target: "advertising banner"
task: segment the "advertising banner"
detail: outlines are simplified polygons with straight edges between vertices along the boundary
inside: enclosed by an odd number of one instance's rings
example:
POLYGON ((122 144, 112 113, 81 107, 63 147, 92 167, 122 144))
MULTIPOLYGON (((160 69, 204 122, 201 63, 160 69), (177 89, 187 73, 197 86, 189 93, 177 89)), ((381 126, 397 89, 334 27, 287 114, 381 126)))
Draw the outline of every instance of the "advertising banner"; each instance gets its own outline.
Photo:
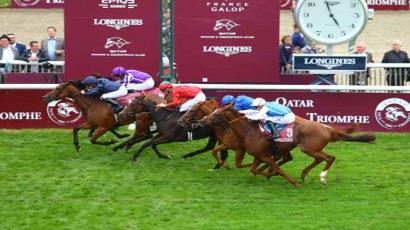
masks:
POLYGON ((314 121, 329 125, 338 126, 347 126, 353 123, 358 124, 361 131, 396 132, 410 132, 410 102, 408 94, 390 93, 347 93, 325 92, 318 93, 312 92, 284 92, 262 91, 255 92, 243 91, 217 91, 218 98, 222 98, 225 94, 238 95, 246 95, 254 98, 261 97, 269 101, 275 101, 289 107, 297 116, 314 121))
MULTIPOLYGON (((11 0, 11 8, 40 8, 44 9, 51 8, 64 8, 64 1, 66 0, 11 0)), ((70 1, 72 0, 68 0, 70 1)))
MULTIPOLYGON (((409 0, 365 0, 365 1, 370 9, 379 10, 387 10, 391 11, 404 10, 409 10, 409 0)), ((292 5, 292 0, 279 0, 280 4, 280 9, 283 10, 290 10, 292 5)))
MULTIPOLYGON (((225 94, 230 94, 235 96, 243 94, 252 97, 262 97, 269 101, 274 101, 287 106, 298 116, 325 124, 337 126, 346 126, 350 124, 355 123, 359 125, 361 131, 394 132, 410 132, 410 101, 407 93, 349 93, 327 92, 298 92, 254 91, 216 91, 218 102, 225 94)), ((49 103, 45 103, 41 97, 51 90, 0 90, 0 96, 2 99, 2 105, 0 109, 0 128, 5 129, 40 128, 72 128, 84 122, 83 114, 80 109, 72 100, 68 99, 61 100, 49 103)))
POLYGON ((340 70, 349 71, 347 70, 356 71, 366 71, 367 55, 320 55, 322 54, 317 55, 295 54, 293 57, 293 64, 292 66, 293 70, 305 71, 308 70, 325 70, 329 71, 334 70, 340 70))
POLYGON ((191 0, 189 1, 175 1, 174 13, 175 23, 175 61, 178 67, 178 76, 177 81, 186 82, 210 82, 215 83, 232 82, 263 83, 279 81, 278 67, 279 21, 279 2, 270 0, 260 0, 256 2, 248 0, 191 0))
POLYGON ((156 76, 159 71, 161 58, 160 51, 160 20, 159 15, 160 10, 159 1, 141 0, 89 0, 85 1, 79 0, 70 0, 65 3, 65 40, 67 48, 65 54, 65 72, 66 80, 82 79, 86 76, 98 73, 104 76, 110 75, 113 68, 117 66, 122 66, 128 69, 135 69, 146 72, 152 76, 156 76))

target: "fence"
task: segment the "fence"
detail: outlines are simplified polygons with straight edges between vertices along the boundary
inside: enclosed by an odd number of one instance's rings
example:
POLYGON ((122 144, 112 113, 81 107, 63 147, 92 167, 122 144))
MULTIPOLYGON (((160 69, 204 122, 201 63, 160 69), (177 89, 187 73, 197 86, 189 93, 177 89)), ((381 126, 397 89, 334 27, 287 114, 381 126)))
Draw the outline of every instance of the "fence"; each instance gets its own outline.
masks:
POLYGON ((36 62, 27 62, 20 60, 14 60, 5 62, 0 60, 0 72, 5 73, 11 72, 24 73, 50 73, 54 71, 63 72, 64 72, 65 61, 54 61, 40 62, 42 63, 36 62))

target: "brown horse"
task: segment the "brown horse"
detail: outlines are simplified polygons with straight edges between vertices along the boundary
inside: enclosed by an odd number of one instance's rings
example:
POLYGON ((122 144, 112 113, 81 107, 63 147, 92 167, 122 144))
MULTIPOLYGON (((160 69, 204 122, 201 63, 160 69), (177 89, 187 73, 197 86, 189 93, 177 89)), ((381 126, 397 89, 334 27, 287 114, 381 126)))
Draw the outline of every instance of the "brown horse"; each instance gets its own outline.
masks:
POLYGON ((67 98, 71 98, 80 108, 86 121, 73 129, 73 136, 75 148, 79 152, 81 148, 78 139, 78 131, 84 129, 91 129, 88 136, 91 144, 108 145, 118 142, 115 140, 107 141, 103 142, 97 141, 98 138, 108 131, 109 131, 119 138, 123 138, 129 136, 129 134, 122 135, 115 131, 115 127, 129 124, 135 121, 135 117, 128 117, 121 119, 119 118, 117 122, 113 114, 111 106, 105 102, 101 101, 98 97, 86 96, 81 93, 81 91, 84 87, 81 81, 72 81, 59 84, 56 88, 52 90, 43 96, 43 100, 47 103, 61 99, 67 98))
MULTIPOLYGON (((237 137, 231 127, 223 124, 220 126, 213 126, 216 132, 218 139, 223 143, 212 150, 212 154, 220 165, 230 170, 230 166, 224 163, 224 159, 218 157, 217 153, 223 150, 231 150, 231 149, 235 151, 235 164, 237 168, 250 167, 252 164, 242 164, 246 151, 246 149, 237 137)), ((187 125, 193 122, 193 123, 212 113, 217 109, 218 105, 216 100, 213 99, 198 103, 191 108, 178 120, 178 124, 183 125, 187 125)), ((191 156, 182 156, 185 157, 193 157, 191 156)))
POLYGON ((134 155, 132 161, 134 163, 136 162, 138 157, 143 150, 148 147, 151 147, 159 158, 170 159, 170 156, 161 154, 156 146, 161 144, 175 142, 185 142, 189 140, 196 140, 206 138, 208 138, 208 144, 203 148, 187 154, 184 156, 193 156, 213 149, 218 140, 214 130, 209 125, 201 129, 196 129, 192 130, 188 127, 184 126, 184 127, 178 125, 177 120, 181 117, 181 113, 174 109, 163 108, 157 109, 156 104, 163 103, 161 97, 160 99, 157 95, 147 94, 136 98, 119 114, 119 117, 131 115, 144 112, 148 113, 155 122, 157 126, 158 133, 154 138, 149 141, 144 143, 134 155))
MULTIPOLYGON (((373 143, 375 140, 375 136, 371 134, 366 134, 355 136, 351 136, 347 133, 332 127, 328 126, 312 121, 297 117, 295 123, 293 138, 293 142, 281 142, 276 144, 282 156, 285 152, 289 152, 299 145, 301 151, 315 159, 312 163, 303 170, 301 175, 302 181, 305 181, 310 170, 325 160, 326 164, 320 174, 320 180, 322 184, 326 184, 326 176, 328 171, 336 157, 326 154, 323 150, 328 143, 339 141, 360 142, 373 143)), ((296 181, 279 168, 275 161, 271 159, 269 152, 269 144, 264 135, 260 130, 257 122, 252 122, 239 112, 233 109, 231 105, 227 105, 217 110, 209 116, 201 120, 202 122, 213 125, 220 124, 230 125, 245 146, 248 153, 254 156, 255 160, 252 166, 252 173, 272 176, 260 170, 255 169, 262 162, 266 163, 269 167, 273 169, 280 175, 284 177, 298 188, 296 181)))

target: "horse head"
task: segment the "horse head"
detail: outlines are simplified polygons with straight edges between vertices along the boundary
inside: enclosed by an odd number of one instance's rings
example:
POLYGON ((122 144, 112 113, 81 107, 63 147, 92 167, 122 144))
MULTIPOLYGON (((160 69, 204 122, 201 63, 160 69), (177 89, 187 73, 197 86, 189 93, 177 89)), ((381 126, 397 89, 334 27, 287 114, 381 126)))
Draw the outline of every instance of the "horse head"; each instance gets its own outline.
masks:
POLYGON ((200 102, 195 105, 186 112, 177 122, 179 125, 183 126, 188 124, 192 122, 196 122, 214 111, 217 107, 217 103, 216 101, 212 99, 212 100, 200 102))
POLYGON ((64 82, 60 84, 55 88, 43 96, 43 100, 47 103, 61 99, 68 98, 66 97, 72 98, 76 96, 77 95, 81 94, 81 90, 83 86, 83 84, 79 81, 73 81, 69 82, 64 82))
POLYGON ((135 97, 122 111, 118 114, 119 118, 123 118, 135 116, 137 114, 142 112, 143 110, 143 105, 142 103, 145 97, 145 95, 140 95, 142 96, 135 97))
POLYGON ((226 105, 216 109, 216 110, 198 121, 198 126, 211 125, 224 125, 226 122, 225 117, 225 113, 228 109, 232 109, 233 108, 231 104, 227 104, 229 105, 226 105))

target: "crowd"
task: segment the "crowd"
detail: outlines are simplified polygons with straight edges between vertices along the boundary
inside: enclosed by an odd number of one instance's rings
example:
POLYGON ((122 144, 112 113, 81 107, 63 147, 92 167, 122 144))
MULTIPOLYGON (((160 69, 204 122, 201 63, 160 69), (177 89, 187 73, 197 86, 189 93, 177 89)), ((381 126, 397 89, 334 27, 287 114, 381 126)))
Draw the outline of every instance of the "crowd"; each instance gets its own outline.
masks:
MULTIPOLYGON (((63 38, 57 37, 57 29, 51 26, 47 28, 47 32, 48 36, 40 41, 30 41, 29 48, 26 48, 26 45, 17 42, 16 35, 12 33, 4 34, 0 38, 0 62, 6 63, 15 60, 20 60, 24 61, 28 63, 40 63, 50 61, 64 61, 64 56, 65 46, 63 38)), ((27 72, 42 72, 42 65, 31 65, 27 67, 27 72)), ((9 65, 10 66, 3 66, 0 68, 0 72, 9 72, 13 71, 13 66, 9 65)))
MULTIPOLYGON (((325 53, 324 49, 318 47, 317 43, 313 41, 307 42, 304 35, 297 26, 294 11, 298 0, 292 0, 292 9, 291 7, 294 22, 293 27, 294 31, 292 35, 286 35, 282 36, 280 45, 279 46, 279 71, 282 73, 297 73, 292 70, 292 60, 294 54, 320 54, 325 53)), ((410 60, 407 52, 401 49, 402 45, 401 40, 394 40, 392 43, 392 49, 384 53, 381 63, 410 63, 410 60)), ((410 81, 410 68, 385 68, 386 77, 386 81, 389 86, 404 86, 406 81, 410 81)), ((349 85, 367 85, 371 76, 370 68, 365 71, 358 71, 349 76, 349 85)), ((366 50, 366 44, 362 41, 360 41, 355 44, 355 50, 352 54, 365 54, 367 57, 367 63, 375 63, 372 53, 366 50)))

